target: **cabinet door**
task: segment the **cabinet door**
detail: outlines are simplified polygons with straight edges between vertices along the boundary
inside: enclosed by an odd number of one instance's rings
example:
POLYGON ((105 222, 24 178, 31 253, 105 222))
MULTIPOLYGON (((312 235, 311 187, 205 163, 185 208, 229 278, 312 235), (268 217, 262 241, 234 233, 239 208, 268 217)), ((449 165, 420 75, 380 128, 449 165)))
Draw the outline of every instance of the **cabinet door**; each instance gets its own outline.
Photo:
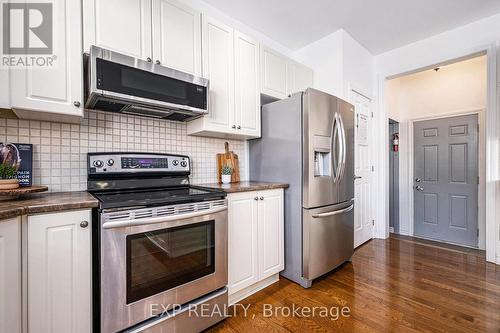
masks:
POLYGON ((90 222, 91 215, 89 210, 67 212, 32 216, 28 216, 28 238, 27 242, 28 252, 28 332, 73 333, 87 333, 91 331, 91 225, 85 226, 84 221, 90 222))
POLYGON ((152 23, 151 0, 84 0, 84 48, 85 52, 89 51, 91 45, 94 45, 138 58, 145 59, 152 56, 152 23))
POLYGON ((65 115, 83 116, 83 68, 81 18, 81 2, 72 0, 53 1, 53 54, 57 57, 53 62, 53 67, 46 66, 42 68, 27 67, 23 69, 10 70, 11 80, 11 101, 13 109, 40 111, 65 115))
POLYGON ((21 300, 22 296, 21 289, 21 224, 20 217, 4 220, 0 220, 0 332, 4 332, 21 333, 22 328, 21 305, 21 300))
POLYGON ((233 29, 204 15, 203 17, 203 28, 202 32, 203 40, 202 48, 203 52, 203 77, 210 79, 209 111, 208 120, 210 129, 226 132, 231 131, 234 125, 234 132, 236 127, 234 120, 234 66, 233 29))
POLYGON ((289 89, 289 95, 297 92, 303 91, 313 86, 313 70, 301 64, 291 61, 290 60, 289 67, 289 80, 288 85, 289 89))
POLYGON ((258 252, 258 200, 255 200, 258 196, 256 192, 246 192, 244 193, 229 194, 228 199, 228 268, 229 294, 232 294, 259 281, 258 252))
POLYGON ((174 0, 153 0, 153 53, 155 61, 160 61, 162 65, 169 67, 201 77, 201 13, 190 8, 174 0))
POLYGON ((287 74, 288 66, 288 62, 287 58, 265 47, 262 47, 261 56, 262 80, 262 93, 277 98, 282 99, 287 97, 288 88, 287 85, 288 78, 287 74))
POLYGON ((235 61, 235 122, 237 125, 237 131, 245 135, 260 137, 260 65, 259 44, 256 40, 235 31, 234 43, 235 61))
POLYGON ((284 218, 283 189, 274 190, 259 192, 258 222, 259 238, 259 247, 260 279, 266 278, 283 270, 284 268, 284 218))

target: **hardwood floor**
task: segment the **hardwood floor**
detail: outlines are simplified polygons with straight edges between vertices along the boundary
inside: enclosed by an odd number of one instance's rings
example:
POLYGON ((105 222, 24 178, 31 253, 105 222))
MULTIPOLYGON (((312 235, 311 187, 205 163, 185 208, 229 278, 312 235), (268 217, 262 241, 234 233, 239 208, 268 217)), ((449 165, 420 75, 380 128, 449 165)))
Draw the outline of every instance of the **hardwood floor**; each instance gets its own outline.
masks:
POLYGON ((277 283, 244 300, 239 304, 250 307, 245 317, 242 305, 232 308, 230 312, 234 316, 211 328, 208 332, 422 332, 500 332, 500 266, 484 262, 484 252, 407 237, 393 236, 387 240, 372 240, 356 250, 352 263, 345 264, 335 272, 319 279, 308 291, 283 278, 277 283), (270 311, 264 309, 265 303, 274 308, 282 307, 331 307, 335 308, 350 307, 350 317, 341 317, 333 321, 335 315, 330 317, 312 316, 306 312, 304 316, 281 315, 269 317, 270 311))

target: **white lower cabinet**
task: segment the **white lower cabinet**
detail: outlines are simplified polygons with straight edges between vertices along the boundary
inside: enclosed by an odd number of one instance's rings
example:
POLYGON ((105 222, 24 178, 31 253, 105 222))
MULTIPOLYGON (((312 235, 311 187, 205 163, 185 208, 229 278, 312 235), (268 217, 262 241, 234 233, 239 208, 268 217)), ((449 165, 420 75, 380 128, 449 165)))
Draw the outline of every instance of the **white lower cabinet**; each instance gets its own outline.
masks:
POLYGON ((21 306, 22 302, 21 265, 22 260, 21 255, 21 224, 20 217, 3 220, 0 220, 0 332, 18 333, 22 333, 22 310, 21 306))
POLYGON ((233 304, 278 280, 278 273, 284 269, 284 224, 283 189, 265 191, 234 193, 228 195, 228 244, 229 302, 233 304))
POLYGON ((27 299, 28 323, 28 333, 87 333, 91 332, 91 215, 90 210, 78 210, 58 213, 28 216, 27 229, 27 274, 28 295, 27 299))

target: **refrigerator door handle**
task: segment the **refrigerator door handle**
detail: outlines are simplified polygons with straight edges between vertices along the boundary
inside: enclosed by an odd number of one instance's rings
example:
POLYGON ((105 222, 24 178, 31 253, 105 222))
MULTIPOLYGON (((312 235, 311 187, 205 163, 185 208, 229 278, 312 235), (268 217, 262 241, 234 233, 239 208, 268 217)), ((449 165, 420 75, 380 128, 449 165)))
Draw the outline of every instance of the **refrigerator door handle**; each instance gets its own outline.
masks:
POLYGON ((342 153, 343 146, 341 140, 342 140, 341 135, 341 131, 339 117, 338 113, 335 113, 332 129, 331 151, 332 169, 332 174, 334 183, 338 182, 340 178, 341 167, 342 161, 342 157, 343 151, 342 153), (339 153, 337 157, 337 145, 339 145, 339 153))
POLYGON ((328 217, 340 214, 346 213, 350 211, 354 208, 354 203, 351 204, 351 205, 343 209, 323 213, 315 214, 312 215, 313 218, 321 218, 328 217))
POLYGON ((342 149, 341 150, 342 153, 340 159, 341 164, 339 175, 339 182, 341 181, 344 175, 346 164, 346 152, 347 148, 346 139, 345 129, 342 117, 339 113, 339 123, 340 129, 341 145, 342 149))

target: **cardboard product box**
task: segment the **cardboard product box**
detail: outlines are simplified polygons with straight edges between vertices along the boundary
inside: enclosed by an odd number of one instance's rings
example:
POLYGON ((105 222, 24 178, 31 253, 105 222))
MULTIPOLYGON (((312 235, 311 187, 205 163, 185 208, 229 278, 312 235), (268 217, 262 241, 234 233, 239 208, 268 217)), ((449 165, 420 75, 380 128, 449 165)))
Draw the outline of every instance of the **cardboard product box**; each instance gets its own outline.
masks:
MULTIPOLYGON (((16 178, 19 179, 19 186, 32 186, 32 174, 33 152, 33 144, 14 143, 10 144, 17 148, 12 150, 11 154, 9 154, 8 158, 20 161, 20 166, 16 174, 16 178)), ((3 162, 3 159, 7 157, 0 154, 0 162, 3 162)), ((0 147, 4 147, 3 143, 0 143, 0 147)))

